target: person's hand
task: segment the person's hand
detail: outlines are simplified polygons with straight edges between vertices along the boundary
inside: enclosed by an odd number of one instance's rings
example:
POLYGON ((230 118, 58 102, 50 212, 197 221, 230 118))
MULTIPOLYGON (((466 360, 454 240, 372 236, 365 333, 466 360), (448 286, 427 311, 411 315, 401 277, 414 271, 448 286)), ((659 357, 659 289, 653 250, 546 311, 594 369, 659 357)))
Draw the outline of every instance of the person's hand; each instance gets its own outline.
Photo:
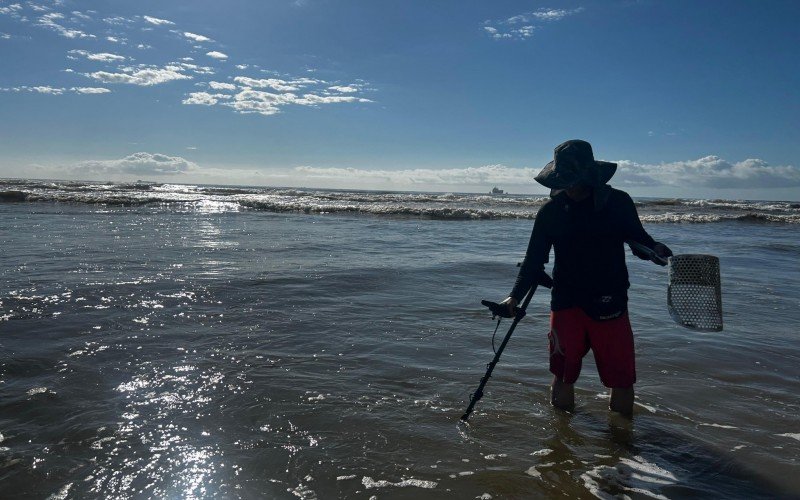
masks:
POLYGON ((673 252, 665 245, 661 243, 657 243, 653 248, 654 253, 665 261, 665 264, 660 265, 666 265, 667 258, 673 256, 673 252))
POLYGON ((516 314, 517 300, 509 296, 499 304, 504 305, 508 308, 509 313, 509 317, 514 317, 516 314))

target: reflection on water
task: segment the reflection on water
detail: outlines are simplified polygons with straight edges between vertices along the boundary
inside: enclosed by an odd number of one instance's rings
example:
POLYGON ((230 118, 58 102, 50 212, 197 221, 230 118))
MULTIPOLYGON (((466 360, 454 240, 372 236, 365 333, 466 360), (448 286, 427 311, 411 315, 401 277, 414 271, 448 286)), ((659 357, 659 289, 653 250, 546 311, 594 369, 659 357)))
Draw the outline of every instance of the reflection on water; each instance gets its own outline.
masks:
MULTIPOLYGON (((637 335, 639 381, 634 422, 619 420, 607 412, 608 399, 588 360, 578 388, 576 413, 564 414, 548 405, 546 354, 547 297, 538 295, 503 356, 466 430, 455 426, 491 355, 491 321, 480 311, 479 298, 501 296, 513 280, 516 261, 531 227, 527 220, 477 223, 198 211, 182 213, 156 207, 104 208, 40 204, 35 214, 26 205, 0 206, 0 228, 10 251, 0 254, 0 497, 111 498, 444 498, 653 497, 773 497, 797 492, 797 366, 798 346, 790 341, 800 287, 794 256, 773 244, 786 239, 782 227, 763 227, 758 234, 785 278, 779 283, 767 283, 766 264, 741 249, 741 231, 720 225, 695 239, 717 241, 725 260, 726 303, 732 313, 724 336, 688 334, 673 327, 663 307, 663 274, 632 260, 632 316, 637 335), (506 241, 485 234, 519 235, 506 241), (754 297, 752 290, 770 290, 764 297, 754 297), (769 304, 770 315, 762 315, 762 301, 769 304)), ((660 225, 665 238, 686 252, 697 250, 681 231, 660 225)))

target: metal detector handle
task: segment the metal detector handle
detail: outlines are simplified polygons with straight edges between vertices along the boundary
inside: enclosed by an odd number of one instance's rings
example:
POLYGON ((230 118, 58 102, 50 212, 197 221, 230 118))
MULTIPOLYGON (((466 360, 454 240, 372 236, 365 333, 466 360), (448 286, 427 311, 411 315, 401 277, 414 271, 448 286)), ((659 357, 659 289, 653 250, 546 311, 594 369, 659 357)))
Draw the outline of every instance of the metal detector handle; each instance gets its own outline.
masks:
MULTIPOLYGON (((482 300, 481 304, 489 309, 492 314, 492 320, 496 317, 509 318, 517 318, 521 319, 525 316, 526 312, 527 303, 523 304, 522 307, 516 306, 513 314, 509 314, 507 305, 486 300, 482 300)), ((553 280, 546 272, 542 271, 540 274, 536 284, 546 288, 551 289, 553 285, 553 280)))
POLYGON ((481 304, 486 307, 491 311, 492 315, 492 319, 498 316, 504 318, 510 318, 515 317, 520 314, 525 315, 525 311, 520 309, 519 307, 515 307, 514 315, 509 314, 508 307, 504 304, 494 302, 486 300, 481 300, 481 304))
POLYGON ((633 248, 647 255, 650 260, 655 263, 664 266, 668 265, 668 260, 661 257, 656 254, 654 250, 642 244, 632 240, 627 240, 626 243, 633 248))

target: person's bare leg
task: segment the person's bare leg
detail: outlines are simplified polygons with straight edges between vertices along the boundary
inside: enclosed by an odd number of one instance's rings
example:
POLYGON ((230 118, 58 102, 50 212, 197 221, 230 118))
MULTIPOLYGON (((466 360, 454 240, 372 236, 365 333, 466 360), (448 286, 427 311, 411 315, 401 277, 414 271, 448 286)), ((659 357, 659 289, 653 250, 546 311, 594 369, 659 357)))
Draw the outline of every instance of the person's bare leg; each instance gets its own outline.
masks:
POLYGON ((634 390, 632 385, 631 387, 623 388, 616 387, 611 389, 609 408, 612 411, 617 412, 628 417, 632 416, 634 400, 634 390))
POLYGON ((558 377, 554 377, 551 387, 551 403, 553 406, 562 410, 572 412, 574 409, 574 384, 568 384, 561 381, 558 377))

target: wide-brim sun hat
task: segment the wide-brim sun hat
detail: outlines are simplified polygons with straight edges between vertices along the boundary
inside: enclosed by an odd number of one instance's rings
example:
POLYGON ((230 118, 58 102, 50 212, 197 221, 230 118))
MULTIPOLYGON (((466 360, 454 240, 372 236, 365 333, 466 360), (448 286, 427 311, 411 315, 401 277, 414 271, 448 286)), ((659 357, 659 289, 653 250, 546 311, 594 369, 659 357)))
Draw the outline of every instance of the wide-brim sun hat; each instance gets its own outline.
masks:
POLYGON ((567 189, 580 184, 596 187, 604 185, 609 181, 616 171, 617 167, 616 163, 595 160, 591 146, 588 142, 581 140, 569 140, 555 147, 553 161, 549 162, 535 178, 537 182, 553 190, 560 190, 567 189))

